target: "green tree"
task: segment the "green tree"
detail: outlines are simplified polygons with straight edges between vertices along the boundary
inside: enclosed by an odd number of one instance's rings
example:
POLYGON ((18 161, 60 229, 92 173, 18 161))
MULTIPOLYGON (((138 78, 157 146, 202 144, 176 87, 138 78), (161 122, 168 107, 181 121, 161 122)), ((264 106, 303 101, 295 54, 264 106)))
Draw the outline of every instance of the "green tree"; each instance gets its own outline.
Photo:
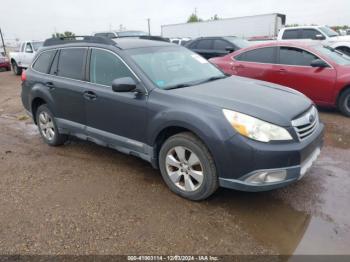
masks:
POLYGON ((52 34, 52 37, 55 38, 74 38, 75 36, 75 34, 69 31, 65 31, 64 33, 56 33, 52 34))
POLYGON ((198 17, 195 13, 192 13, 189 18, 188 17, 187 23, 199 22, 203 21, 202 19, 198 17))

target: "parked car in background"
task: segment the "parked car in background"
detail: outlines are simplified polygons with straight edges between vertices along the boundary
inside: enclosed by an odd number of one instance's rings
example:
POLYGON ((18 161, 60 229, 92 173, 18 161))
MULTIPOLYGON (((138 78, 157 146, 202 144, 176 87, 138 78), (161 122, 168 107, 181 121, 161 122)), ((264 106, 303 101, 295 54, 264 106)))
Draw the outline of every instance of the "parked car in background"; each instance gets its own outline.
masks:
POLYGON ((192 40, 189 38, 171 38, 170 41, 172 43, 184 46, 192 40))
POLYGON ((196 39, 185 45, 186 47, 202 56, 207 59, 214 57, 218 57, 227 55, 227 54, 238 50, 242 48, 245 48, 251 45, 251 43, 241 38, 236 37, 232 36, 226 37, 201 37, 196 39))
POLYGON ((280 41, 287 40, 285 41, 302 40, 316 40, 321 41, 325 44, 329 45, 338 50, 350 56, 350 36, 348 35, 342 36, 332 29, 326 26, 299 26, 297 27, 289 27, 281 29, 276 40, 280 41))
POLYGON ((44 42, 40 41, 25 41, 20 44, 19 50, 16 52, 10 52, 9 55, 14 74, 19 75, 21 75, 22 71, 22 69, 26 69, 31 63, 35 55, 44 42))
POLYGON ((0 55, 0 69, 5 69, 6 71, 10 71, 11 69, 10 61, 7 57, 2 55, 1 53, 0 55))
POLYGON ((133 37, 146 36, 149 34, 143 31, 131 30, 129 31, 110 31, 98 32, 94 33, 94 36, 103 37, 113 39, 111 38, 126 37, 133 37))
POLYGON ((25 108, 33 118, 44 141, 51 146, 62 145, 69 136, 75 136, 144 159, 160 170, 165 183, 178 195, 193 200, 202 200, 214 193, 219 186, 246 191, 263 191, 285 186, 302 178, 319 155, 322 144, 324 125, 319 121, 318 113, 311 100, 298 92, 264 82, 236 77, 229 77, 202 57, 183 47, 163 42, 126 38, 113 40, 92 37, 75 43, 53 39, 45 42, 45 46, 36 57, 32 66, 22 74, 22 101, 25 108))
MULTIPOLYGON (((307 96, 314 101, 317 105, 335 107, 339 108, 344 115, 350 116, 350 57, 332 48, 313 41, 307 42, 279 42, 263 44, 240 50, 224 57, 211 59, 210 61, 218 66, 225 72, 229 74, 258 79, 278 84, 292 88, 299 91, 307 96)), ((292 103, 292 101, 286 101, 286 103, 292 103)))
POLYGON ((107 38, 109 39, 122 38, 129 37, 143 39, 149 40, 160 41, 169 42, 170 40, 169 38, 165 38, 160 36, 154 36, 142 31, 121 31, 119 32, 113 31, 111 32, 105 32, 95 33, 94 36, 99 37, 107 38))

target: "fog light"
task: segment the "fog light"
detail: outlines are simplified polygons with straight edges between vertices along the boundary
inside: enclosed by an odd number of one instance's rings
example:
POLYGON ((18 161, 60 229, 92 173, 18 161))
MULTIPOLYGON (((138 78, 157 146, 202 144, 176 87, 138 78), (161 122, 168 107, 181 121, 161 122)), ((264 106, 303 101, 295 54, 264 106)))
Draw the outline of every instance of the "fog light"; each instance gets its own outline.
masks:
POLYGON ((287 174, 286 170, 278 170, 274 171, 260 171, 248 177, 245 181, 246 182, 254 184, 262 184, 279 182, 284 180, 287 178, 287 174))

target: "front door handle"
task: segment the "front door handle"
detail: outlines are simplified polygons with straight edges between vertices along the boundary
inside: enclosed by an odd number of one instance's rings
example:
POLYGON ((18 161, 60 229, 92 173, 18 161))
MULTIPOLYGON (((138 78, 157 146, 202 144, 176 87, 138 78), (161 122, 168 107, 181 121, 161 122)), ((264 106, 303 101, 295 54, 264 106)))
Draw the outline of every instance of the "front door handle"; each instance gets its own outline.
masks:
POLYGON ((83 95, 84 97, 85 98, 89 100, 96 100, 97 96, 94 92, 90 91, 85 91, 83 95))
POLYGON ((287 73, 287 70, 282 68, 277 71, 282 74, 287 73))

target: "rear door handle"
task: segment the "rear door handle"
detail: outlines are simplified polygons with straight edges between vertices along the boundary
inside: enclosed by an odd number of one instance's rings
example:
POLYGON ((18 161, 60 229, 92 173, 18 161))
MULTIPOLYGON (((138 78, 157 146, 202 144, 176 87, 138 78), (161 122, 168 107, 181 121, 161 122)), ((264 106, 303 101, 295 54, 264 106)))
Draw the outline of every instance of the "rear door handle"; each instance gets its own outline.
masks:
POLYGON ((88 99, 89 100, 96 100, 97 98, 97 96, 94 92, 90 91, 85 91, 83 94, 84 98, 88 99))
POLYGON ((287 71, 287 70, 282 68, 278 70, 278 72, 283 74, 288 72, 287 71))
POLYGON ((50 91, 51 90, 55 88, 55 84, 54 86, 53 82, 47 82, 45 84, 48 88, 49 86, 50 91))

